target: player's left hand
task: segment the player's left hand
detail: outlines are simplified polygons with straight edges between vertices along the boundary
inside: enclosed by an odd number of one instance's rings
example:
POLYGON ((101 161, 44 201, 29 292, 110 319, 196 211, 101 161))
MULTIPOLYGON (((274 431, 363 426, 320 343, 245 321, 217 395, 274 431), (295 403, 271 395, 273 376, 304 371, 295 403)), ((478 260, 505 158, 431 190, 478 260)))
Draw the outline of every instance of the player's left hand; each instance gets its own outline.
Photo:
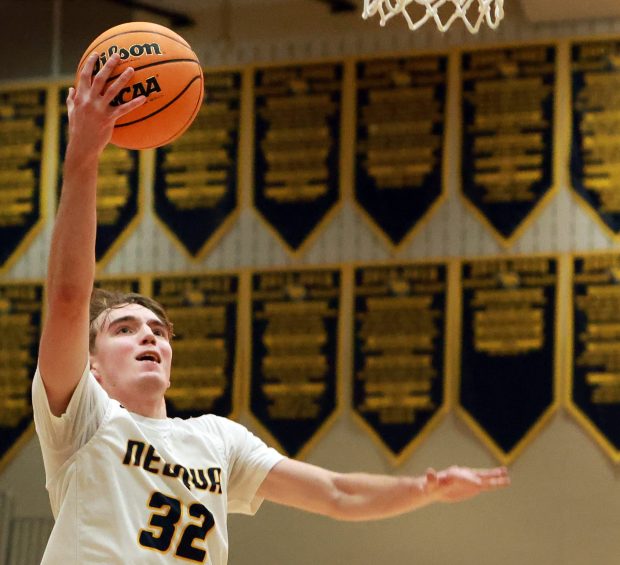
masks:
POLYGON ((487 469, 473 469, 465 467, 453 466, 441 471, 437 471, 431 468, 426 471, 426 487, 428 494, 438 501, 447 502, 456 502, 465 500, 475 496, 482 492, 495 490, 509 486, 510 482, 507 469, 502 467, 487 469))

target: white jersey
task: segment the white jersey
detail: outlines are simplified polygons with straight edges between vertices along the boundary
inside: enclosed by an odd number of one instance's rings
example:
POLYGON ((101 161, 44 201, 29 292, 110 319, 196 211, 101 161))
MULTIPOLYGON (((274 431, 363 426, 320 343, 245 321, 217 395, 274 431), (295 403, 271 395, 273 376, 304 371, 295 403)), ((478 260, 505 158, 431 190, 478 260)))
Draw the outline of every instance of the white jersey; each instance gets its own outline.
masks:
POLYGON ((227 512, 254 514, 262 502, 255 493, 271 468, 283 458, 242 426, 227 419, 211 415, 188 419, 153 419, 131 414, 101 388, 87 367, 65 413, 59 419, 51 413, 41 377, 37 369, 33 382, 33 401, 35 425, 41 444, 52 511, 56 521, 41 565, 104 565, 196 563, 225 565, 228 556, 227 512))

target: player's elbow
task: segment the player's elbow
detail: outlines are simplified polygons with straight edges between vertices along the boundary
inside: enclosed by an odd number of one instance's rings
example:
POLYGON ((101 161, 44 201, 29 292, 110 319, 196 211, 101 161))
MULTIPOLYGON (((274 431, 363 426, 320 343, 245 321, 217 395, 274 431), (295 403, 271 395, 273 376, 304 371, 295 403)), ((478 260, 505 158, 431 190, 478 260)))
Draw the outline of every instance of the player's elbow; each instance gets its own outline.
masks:
POLYGON ((331 485, 330 492, 327 503, 327 510, 326 514, 332 519, 340 521, 359 521, 364 519, 356 508, 357 502, 355 493, 351 492, 350 486, 347 481, 347 476, 344 474, 334 473, 331 479, 331 485))

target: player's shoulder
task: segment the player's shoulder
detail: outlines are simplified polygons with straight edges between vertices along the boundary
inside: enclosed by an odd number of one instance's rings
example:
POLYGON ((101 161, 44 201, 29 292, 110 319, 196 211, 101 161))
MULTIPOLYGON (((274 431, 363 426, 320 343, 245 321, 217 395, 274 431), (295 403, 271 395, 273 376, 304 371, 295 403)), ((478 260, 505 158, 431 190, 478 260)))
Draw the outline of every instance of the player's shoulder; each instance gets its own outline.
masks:
POLYGON ((245 429, 243 426, 227 418, 211 414, 207 414, 189 418, 170 418, 172 426, 179 430, 198 431, 210 434, 228 434, 240 431, 245 429))
POLYGON ((172 433, 176 440, 189 445, 199 441, 205 446, 215 446, 227 460, 245 444, 250 433, 244 426, 225 417, 209 414, 185 419, 175 418, 171 419, 173 427, 172 433))

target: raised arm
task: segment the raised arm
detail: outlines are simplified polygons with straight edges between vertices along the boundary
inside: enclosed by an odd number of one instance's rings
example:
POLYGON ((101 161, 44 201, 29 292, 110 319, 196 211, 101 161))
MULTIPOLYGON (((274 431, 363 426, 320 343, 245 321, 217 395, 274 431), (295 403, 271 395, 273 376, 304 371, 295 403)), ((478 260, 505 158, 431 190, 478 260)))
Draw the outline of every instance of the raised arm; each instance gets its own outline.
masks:
POLYGON ((144 102, 143 96, 121 106, 114 107, 109 104, 131 78, 134 69, 128 69, 119 76, 104 93, 105 87, 119 61, 118 55, 111 57, 99 73, 91 78, 98 55, 92 54, 84 66, 78 79, 77 89, 70 88, 67 100, 69 123, 69 141, 65 157, 61 197, 52 237, 46 283, 47 309, 39 348, 39 367, 52 413, 58 416, 64 413, 88 360, 89 320, 89 303, 95 275, 96 196, 98 164, 100 156, 111 137, 115 121, 144 102))
POLYGON ((510 481, 505 467, 479 470, 462 467, 453 467, 437 472, 430 468, 423 477, 397 477, 357 473, 343 474, 334 472, 309 464, 285 458, 270 471, 257 493, 262 497, 273 502, 346 521, 360 521, 386 518, 412 511, 434 502, 455 502, 465 500, 485 491, 495 490, 509 485, 510 481))

